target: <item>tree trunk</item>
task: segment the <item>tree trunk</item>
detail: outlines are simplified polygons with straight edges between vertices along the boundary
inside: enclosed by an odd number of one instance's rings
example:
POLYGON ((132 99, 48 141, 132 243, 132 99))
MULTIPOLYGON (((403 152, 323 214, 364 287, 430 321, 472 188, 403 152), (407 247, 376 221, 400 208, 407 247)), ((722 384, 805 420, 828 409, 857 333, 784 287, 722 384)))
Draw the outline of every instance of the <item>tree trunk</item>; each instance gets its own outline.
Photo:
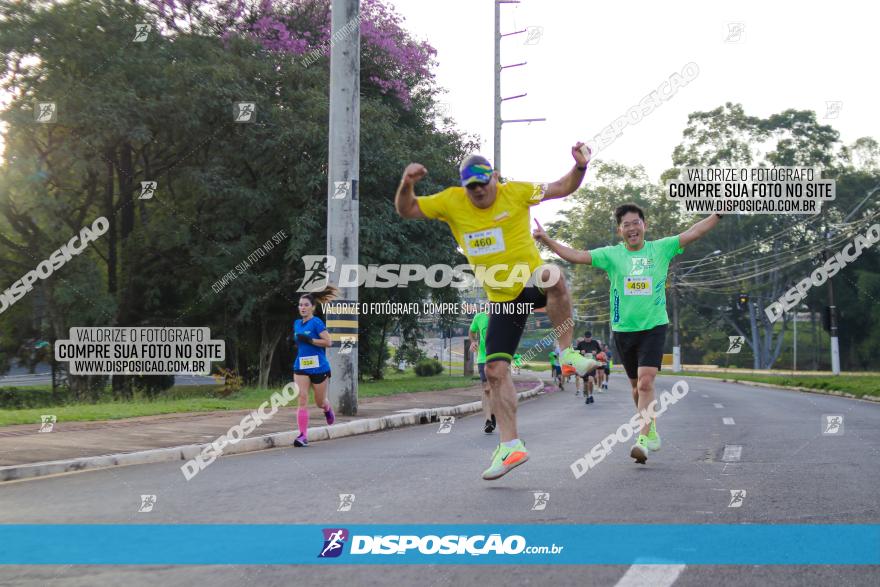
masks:
POLYGON ((108 248, 107 261, 108 287, 108 293, 115 296, 117 289, 117 224, 114 203, 114 169, 112 161, 112 150, 108 157, 104 201, 104 214, 108 221, 109 226, 106 238, 108 248))
POLYGON ((388 321, 383 322, 382 333, 380 339, 380 344, 378 350, 376 366, 374 367, 373 378, 378 380, 383 378, 383 372, 384 354, 385 350, 388 321))
POLYGON ((264 316, 261 320, 261 338, 259 354, 259 370, 258 387, 264 389, 268 387, 268 381, 272 363, 273 356, 279 340, 284 332, 284 327, 277 326, 270 329, 267 324, 268 321, 264 316))
POLYGON ((818 362, 819 342, 816 319, 816 313, 811 309, 810 313, 811 321, 813 345, 812 354, 812 369, 817 372, 818 369, 818 362))
POLYGON ((754 308, 755 302, 754 300, 750 299, 748 303, 750 325, 752 342, 753 356, 753 368, 757 370, 760 368, 760 363, 762 352, 762 347, 760 339, 757 321, 754 308))

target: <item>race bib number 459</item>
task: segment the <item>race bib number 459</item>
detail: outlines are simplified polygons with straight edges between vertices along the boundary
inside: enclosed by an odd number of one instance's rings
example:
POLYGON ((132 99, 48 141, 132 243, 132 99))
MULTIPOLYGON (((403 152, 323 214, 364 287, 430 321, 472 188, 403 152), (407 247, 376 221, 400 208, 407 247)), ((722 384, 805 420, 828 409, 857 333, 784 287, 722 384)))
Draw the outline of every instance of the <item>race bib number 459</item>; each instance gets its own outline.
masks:
POLYGON ((464 239, 466 247, 466 254, 469 256, 477 256, 501 252, 505 250, 503 235, 501 228, 493 228, 471 233, 464 234, 464 239))
POLYGON ((649 296, 652 292, 652 277, 639 277, 627 276, 625 279, 624 295, 642 295, 649 296))

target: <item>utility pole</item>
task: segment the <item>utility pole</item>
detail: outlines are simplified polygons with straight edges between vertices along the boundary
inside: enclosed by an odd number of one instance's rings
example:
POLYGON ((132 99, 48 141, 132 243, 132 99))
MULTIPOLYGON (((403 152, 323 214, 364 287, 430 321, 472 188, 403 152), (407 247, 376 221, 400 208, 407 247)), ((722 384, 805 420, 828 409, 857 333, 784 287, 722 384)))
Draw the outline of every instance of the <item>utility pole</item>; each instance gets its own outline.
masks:
POLYGON ((525 93, 505 98, 501 98, 501 74, 504 69, 526 65, 526 62, 504 66, 501 65, 501 38, 525 33, 526 29, 504 34, 500 33, 500 12, 501 4, 520 4, 519 0, 495 0, 495 25, 494 86, 494 169, 500 172, 501 168, 501 135, 502 125, 505 123, 546 121, 546 118, 538 118, 502 120, 501 107, 503 101, 526 97, 525 93))
MULTIPOLYGON (((829 326, 831 341, 831 349, 832 371, 834 375, 840 375, 840 357, 838 333, 837 310, 835 305, 832 279, 828 278, 828 284, 829 306, 829 326)), ((855 208, 849 212, 842 222, 843 225, 850 220, 855 214, 876 192, 880 191, 880 186, 875 186, 855 208)), ((830 241, 837 231, 827 231, 826 238, 830 241)), ((823 260, 827 259, 828 251, 823 252, 823 260)))
MULTIPOLYGON (((329 266, 329 283, 339 285, 342 265, 358 265, 359 208, 358 203, 360 107, 360 51, 359 0, 332 0, 330 76, 328 198, 327 215, 327 255, 336 261, 329 266)), ((357 415, 358 331, 358 315, 339 311, 338 306, 356 304, 358 300, 358 286, 340 287, 340 297, 331 304, 326 313, 327 325, 333 344, 328 350, 334 385, 329 386, 330 401, 339 414, 357 415), (349 346, 344 354, 339 351, 344 337, 349 341, 354 340, 353 348, 349 346)))
POLYGON ((679 372, 682 370, 681 363, 681 350, 679 338, 679 322, 678 299, 678 288, 675 279, 675 273, 673 273, 673 285, 672 289, 673 309, 673 372, 679 372))

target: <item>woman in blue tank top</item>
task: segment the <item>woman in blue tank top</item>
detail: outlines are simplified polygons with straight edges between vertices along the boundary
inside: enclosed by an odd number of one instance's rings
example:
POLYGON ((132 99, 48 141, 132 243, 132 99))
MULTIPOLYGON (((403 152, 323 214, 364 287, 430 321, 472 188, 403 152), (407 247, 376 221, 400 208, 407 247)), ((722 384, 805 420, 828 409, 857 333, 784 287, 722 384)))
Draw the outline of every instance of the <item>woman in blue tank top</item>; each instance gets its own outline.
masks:
POLYGON ((327 424, 332 425, 336 418, 327 397, 329 379, 331 375, 330 366, 326 356, 326 349, 332 345, 331 337, 323 321, 314 314, 318 304, 325 303, 335 297, 336 292, 335 288, 328 288, 321 292, 304 294, 300 297, 298 307, 301 318, 294 321, 293 329, 294 339, 297 351, 293 366, 295 383, 300 391, 297 418, 299 435, 294 442, 294 446, 303 447, 308 445, 307 435, 309 418, 308 409, 309 386, 313 389, 315 405, 323 410, 327 424))

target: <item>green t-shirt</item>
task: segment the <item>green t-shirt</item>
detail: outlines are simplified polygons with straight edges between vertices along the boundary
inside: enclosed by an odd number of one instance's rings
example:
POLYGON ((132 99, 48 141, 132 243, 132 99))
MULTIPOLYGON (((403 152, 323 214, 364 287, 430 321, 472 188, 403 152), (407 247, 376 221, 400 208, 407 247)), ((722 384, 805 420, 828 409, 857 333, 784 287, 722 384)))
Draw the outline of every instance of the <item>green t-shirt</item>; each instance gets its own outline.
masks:
POLYGON ((669 264, 674 256, 683 252, 677 235, 653 241, 645 241, 644 246, 639 251, 629 251, 623 243, 591 250, 592 265, 607 272, 610 282, 611 329, 616 332, 631 332, 649 330, 659 325, 668 324, 665 287, 669 264))
POLYGON ((521 366, 522 364, 522 359, 521 355, 517 354, 515 354, 513 358, 513 364, 517 366, 521 366))
POLYGON ((486 348, 485 341, 489 318, 488 314, 485 312, 480 312, 474 315, 470 328, 470 332, 479 332, 479 346, 478 350, 477 363, 480 364, 486 363, 486 348))
POLYGON ((549 353, 550 362, 551 366, 559 366, 559 363, 557 354, 554 350, 549 353))

